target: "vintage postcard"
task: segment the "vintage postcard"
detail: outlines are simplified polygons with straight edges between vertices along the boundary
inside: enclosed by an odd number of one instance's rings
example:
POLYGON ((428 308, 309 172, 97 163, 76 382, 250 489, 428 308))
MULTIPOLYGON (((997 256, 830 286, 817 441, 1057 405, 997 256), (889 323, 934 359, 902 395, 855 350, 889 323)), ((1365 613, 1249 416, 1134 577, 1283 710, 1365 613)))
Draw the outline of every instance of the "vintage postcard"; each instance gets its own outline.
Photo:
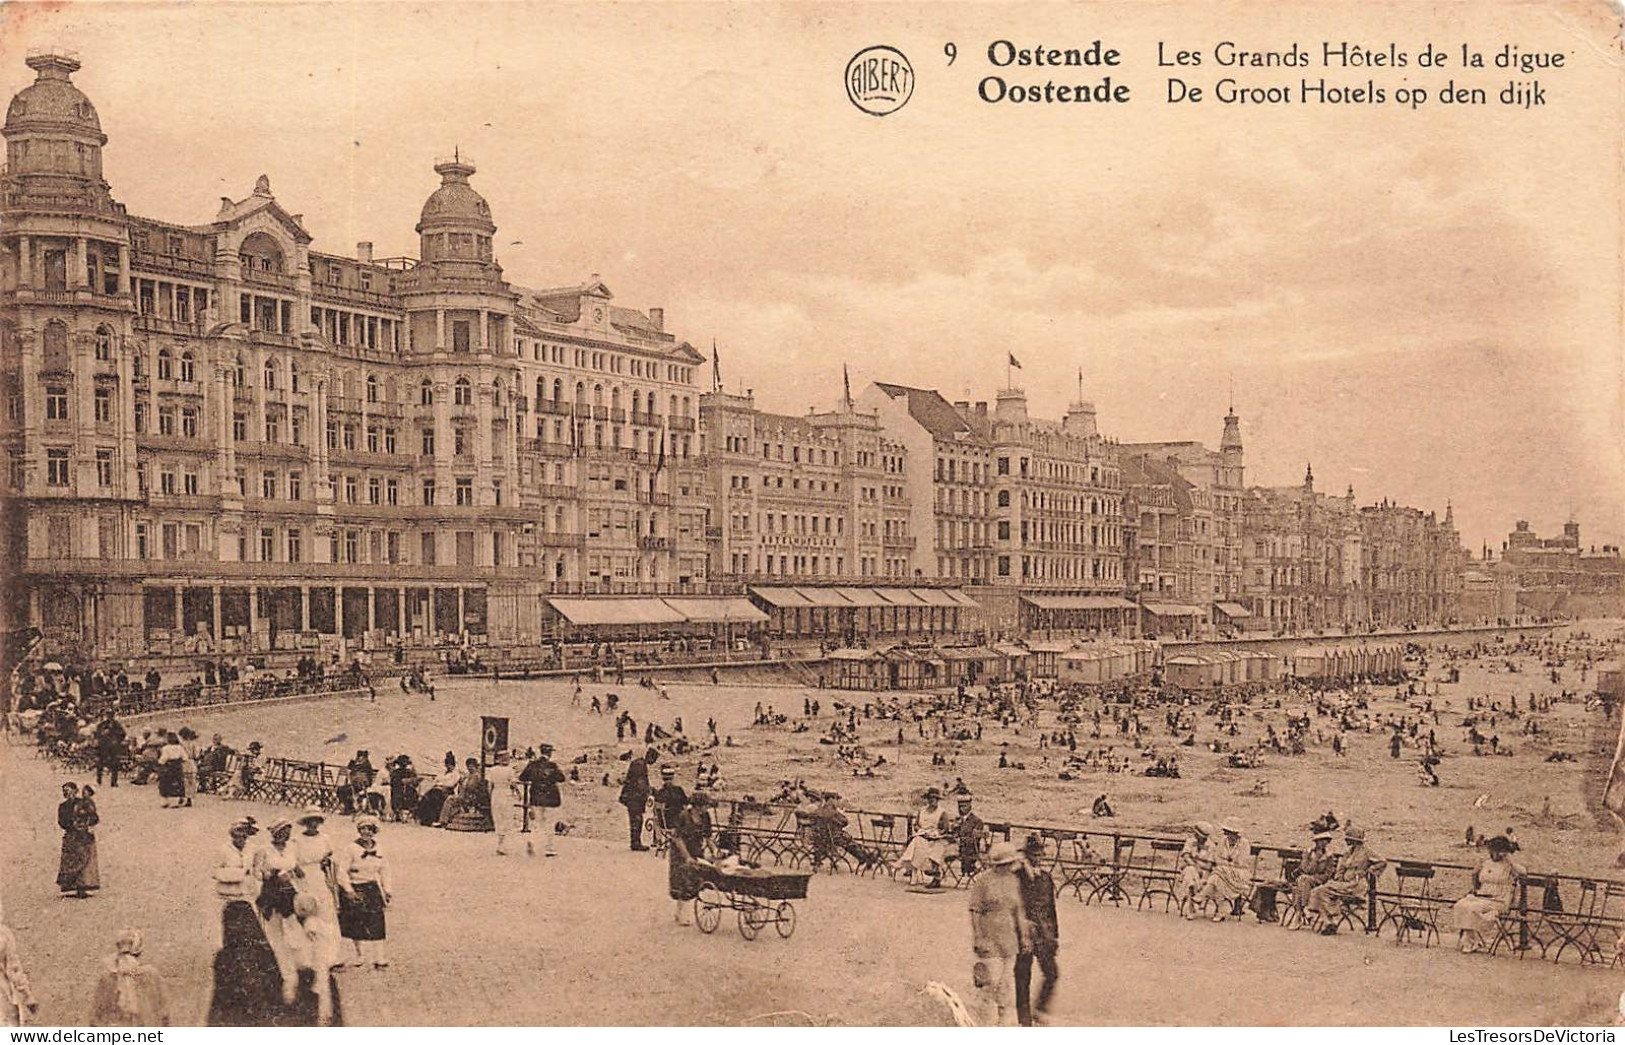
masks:
POLYGON ((0 5, 0 454, 0 711, 0 1021, 11 1027, 582 1027, 997 1026, 1188 1027, 1599 1027, 1619 1020, 1625 941, 1625 377, 1621 229, 1625 65, 1619 5, 1606 2, 583 3, 63 2, 0 5))

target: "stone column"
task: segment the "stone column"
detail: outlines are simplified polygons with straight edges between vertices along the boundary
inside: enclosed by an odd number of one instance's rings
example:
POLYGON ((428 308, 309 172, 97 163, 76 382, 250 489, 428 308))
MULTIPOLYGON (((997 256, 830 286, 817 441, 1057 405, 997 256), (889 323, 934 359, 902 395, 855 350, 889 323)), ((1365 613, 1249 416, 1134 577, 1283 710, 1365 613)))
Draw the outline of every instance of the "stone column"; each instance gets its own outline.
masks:
POLYGON ((397 590, 397 637, 403 642, 408 633, 406 605, 407 589, 403 587, 397 590))
POLYGON ((334 635, 342 638, 344 634, 343 597, 343 588, 339 583, 335 583, 333 590, 334 616, 334 635))
POLYGON ((460 636, 466 632, 465 605, 465 588, 460 585, 456 587, 457 597, 457 634, 460 636))
POLYGON ((375 630, 377 626, 376 619, 376 589, 370 585, 367 589, 367 630, 371 632, 375 630))
POLYGON ((85 237, 80 236, 73 239, 73 246, 68 263, 69 269, 66 281, 66 285, 70 290, 87 287, 87 242, 85 237))
POLYGON ((131 247, 127 244, 119 244, 119 292, 124 295, 129 295, 131 291, 131 247))
POLYGON ((19 287, 30 288, 34 286, 33 279, 32 248, 30 236, 19 236, 19 287))
POLYGON ((184 616, 184 587, 178 584, 174 588, 175 629, 186 635, 184 616))
POLYGON ((435 351, 445 351, 445 315, 443 309, 437 309, 435 313, 436 319, 436 340, 435 351))
POLYGON ((217 642, 222 636, 221 590, 218 585, 210 586, 211 599, 211 635, 217 642))
POLYGON ((259 588, 251 585, 248 589, 248 630, 251 638, 257 630, 259 588))
POLYGON ((432 643, 437 630, 437 606, 436 589, 431 581, 426 588, 425 631, 426 635, 432 643))
POLYGON ((300 609, 300 631, 310 631, 310 592, 309 585, 299 587, 300 609))

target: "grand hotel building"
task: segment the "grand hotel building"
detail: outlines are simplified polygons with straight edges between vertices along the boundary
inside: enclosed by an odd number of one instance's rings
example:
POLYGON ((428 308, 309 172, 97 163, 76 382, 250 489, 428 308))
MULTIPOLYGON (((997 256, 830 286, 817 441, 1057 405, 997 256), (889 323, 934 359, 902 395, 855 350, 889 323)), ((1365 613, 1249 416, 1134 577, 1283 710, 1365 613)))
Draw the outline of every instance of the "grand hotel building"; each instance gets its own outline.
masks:
POLYGON ((492 250, 496 224, 463 156, 435 165, 440 181, 421 208, 418 259, 375 259, 364 242, 350 258, 316 251, 300 217, 279 204, 264 176, 243 200, 223 199, 213 222, 190 226, 130 215, 113 197, 102 170, 103 132, 94 106, 72 82, 77 59, 43 53, 27 59, 38 79, 11 100, 3 128, 8 160, 0 179, 0 440, 6 452, 4 542, 8 627, 32 622, 57 638, 120 654, 196 638, 253 636, 256 648, 287 648, 278 633, 420 637, 471 630, 514 641, 543 633, 548 594, 703 590, 707 580, 705 475, 699 465, 697 369, 704 357, 664 329, 662 311, 621 308, 596 276, 579 286, 532 290, 508 284, 492 250))

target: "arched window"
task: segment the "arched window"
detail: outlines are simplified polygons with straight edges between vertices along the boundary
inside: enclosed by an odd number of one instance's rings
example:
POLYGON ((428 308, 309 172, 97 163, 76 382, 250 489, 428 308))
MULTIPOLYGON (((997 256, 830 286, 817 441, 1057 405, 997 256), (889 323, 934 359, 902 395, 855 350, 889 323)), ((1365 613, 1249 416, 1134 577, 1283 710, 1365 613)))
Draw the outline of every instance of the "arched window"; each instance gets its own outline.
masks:
POLYGON ((500 407, 503 402, 503 384, 500 377, 495 377, 492 382, 492 401, 494 407, 500 407))
POLYGON ((1008 490, 1001 490, 997 493, 997 503, 999 507, 1009 507, 1010 503, 1010 494, 1008 490))
POLYGON ((690 416, 691 406, 690 397, 684 396, 682 399, 682 416, 686 418, 690 416))
POLYGON ((678 416, 678 396, 672 395, 669 401, 668 417, 674 417, 678 416))
POLYGON ((611 402, 610 404, 613 409, 619 410, 621 406, 621 393, 619 387, 617 386, 611 388, 611 402))
POLYGON ((173 365, 172 354, 168 348, 161 348, 158 353, 157 376, 159 380, 168 380, 173 378, 173 365))
POLYGON ((112 359, 113 345, 113 333, 107 326, 101 326, 97 328, 95 339, 95 356, 98 361, 108 361, 112 359))
POLYGON ((241 388, 246 385, 246 369, 244 361, 240 354, 235 358, 232 373, 232 382, 234 387, 241 388))
POLYGON ((634 390, 632 394, 631 407, 632 412, 635 417, 641 413, 642 396, 640 390, 634 390))
POLYGON ((546 389, 545 378, 537 377, 535 387, 535 397, 537 404, 537 408, 539 411, 542 402, 546 399, 546 389))
POLYGON ((429 379, 425 378, 420 385, 420 404, 426 406, 432 405, 434 401, 432 384, 429 379))
POLYGON ((300 374, 299 367, 296 361, 290 360, 289 366, 290 380, 290 388, 292 392, 297 393, 301 390, 300 381, 300 374))
POLYGON ((466 377, 459 376, 454 383, 454 405, 461 406, 471 405, 472 401, 471 383, 466 377))
POLYGON ((562 403, 563 384, 561 379, 555 378, 552 387, 553 393, 552 398, 555 404, 562 403))
POLYGON ((377 403, 379 400, 379 385, 376 375, 372 374, 368 374, 365 383, 365 389, 366 401, 369 403, 377 403))
POLYGON ((186 382, 193 382, 196 378, 195 359, 191 352, 185 352, 180 356, 179 380, 186 382))
POLYGON ((600 408, 604 405, 603 398, 603 386, 600 384, 595 384, 593 392, 593 405, 600 408))
POLYGON ((578 407, 586 407, 586 389, 584 383, 579 381, 575 387, 575 400, 578 407))
POLYGON ((269 358, 265 360, 263 368, 263 386, 265 390, 271 391, 277 389, 277 373, 275 361, 269 358))

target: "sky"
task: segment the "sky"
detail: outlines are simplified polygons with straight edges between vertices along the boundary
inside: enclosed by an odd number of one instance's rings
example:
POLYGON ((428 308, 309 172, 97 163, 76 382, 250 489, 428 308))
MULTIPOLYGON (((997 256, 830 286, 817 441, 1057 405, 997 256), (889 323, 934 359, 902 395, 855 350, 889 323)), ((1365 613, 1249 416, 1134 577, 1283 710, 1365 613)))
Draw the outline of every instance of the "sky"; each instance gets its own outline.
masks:
POLYGON ((940 388, 949 399, 992 400, 1013 352, 1034 414, 1059 417, 1082 383, 1107 435, 1125 441, 1196 439, 1216 446, 1228 406, 1241 415, 1249 483, 1295 486, 1311 462, 1319 488, 1442 511, 1450 502, 1467 546, 1497 545, 1518 518, 1547 533, 1576 517, 1586 544, 1625 542, 1625 382, 1621 346, 1621 52, 1615 19, 1604 3, 1391 4, 1327 2, 1301 5, 1109 3, 1058 5, 11 4, 0 8, 0 87, 8 96, 33 78, 20 59, 27 47, 71 47, 85 65, 74 79, 96 104, 109 140, 104 167, 116 197, 137 214, 188 224, 211 221, 222 196, 245 197, 261 173, 327 252, 350 254, 365 239, 383 256, 417 253, 413 228, 439 156, 462 150, 498 224, 497 255, 512 283, 550 287, 600 275, 623 306, 665 308, 667 328, 707 352, 715 340, 728 389, 753 388, 762 408, 792 413, 833 404, 842 375, 940 388), (1542 71, 1545 107, 1165 105, 1156 48, 1203 50, 1206 65, 1179 74, 1209 88, 1223 75, 1262 85, 1312 79, 1438 88, 1450 78, 1496 91, 1514 78, 1502 70, 1222 70, 1212 63, 1221 39, 1259 50, 1343 40, 1377 46, 1545 50, 1565 54, 1565 68, 1542 71), (883 119, 857 112, 844 93, 844 65, 857 50, 884 42, 909 55, 918 81, 908 105, 883 119), (989 105, 976 97, 979 80, 1091 82, 1108 72, 1134 92, 1125 105, 989 105), (1082 48, 1098 38, 1124 55, 1117 69, 994 69, 986 54, 993 40, 1082 48))

